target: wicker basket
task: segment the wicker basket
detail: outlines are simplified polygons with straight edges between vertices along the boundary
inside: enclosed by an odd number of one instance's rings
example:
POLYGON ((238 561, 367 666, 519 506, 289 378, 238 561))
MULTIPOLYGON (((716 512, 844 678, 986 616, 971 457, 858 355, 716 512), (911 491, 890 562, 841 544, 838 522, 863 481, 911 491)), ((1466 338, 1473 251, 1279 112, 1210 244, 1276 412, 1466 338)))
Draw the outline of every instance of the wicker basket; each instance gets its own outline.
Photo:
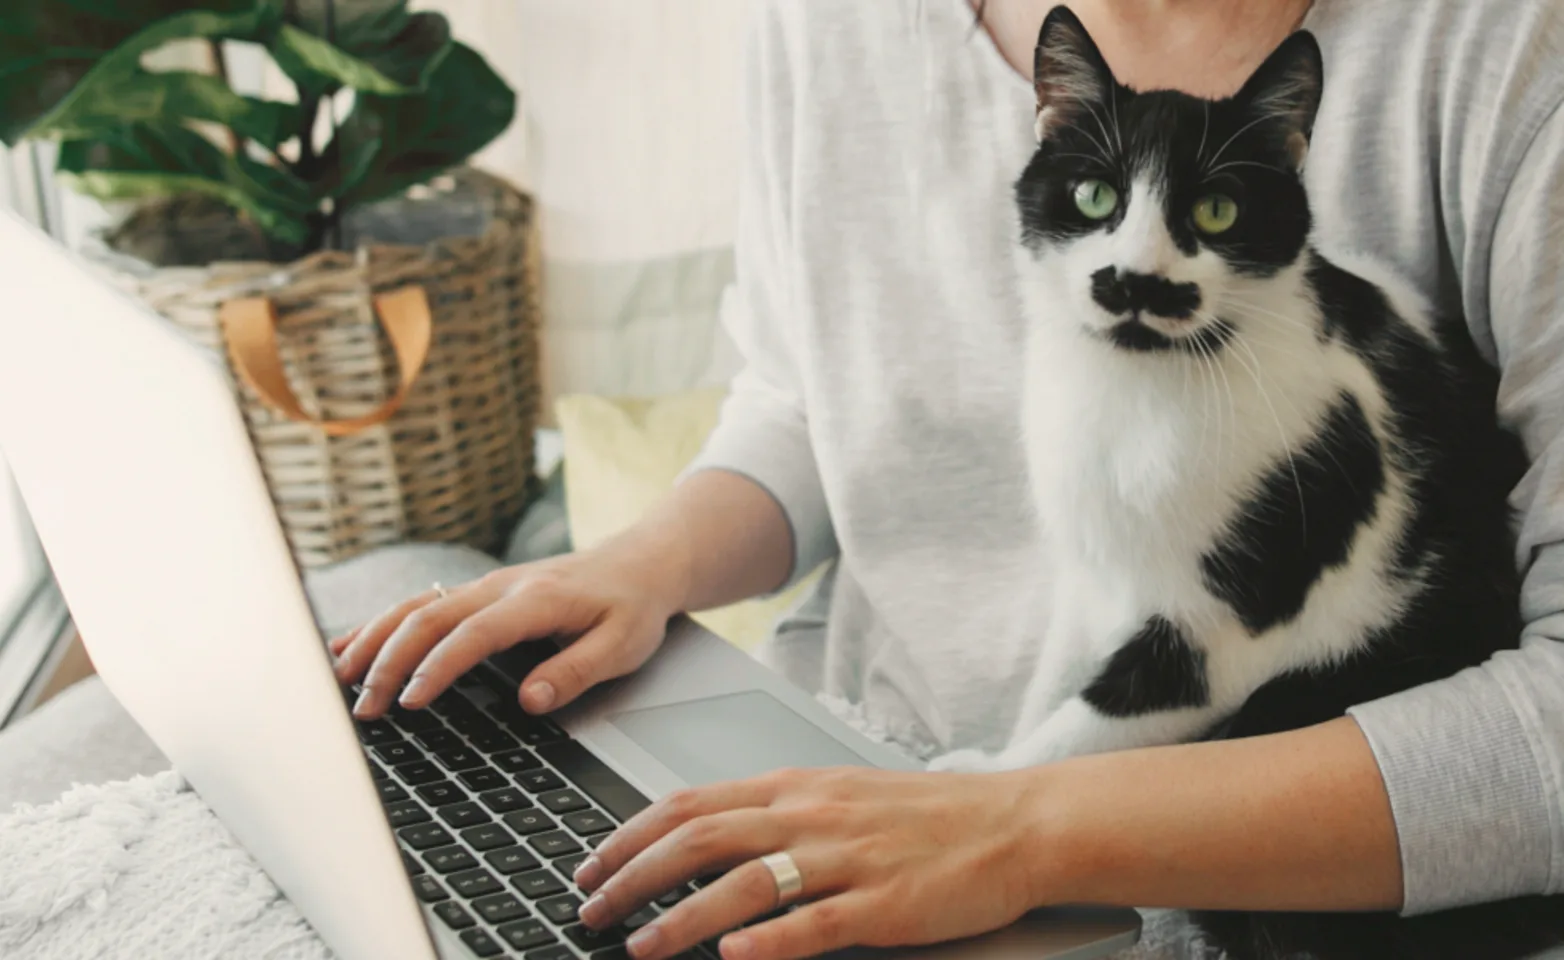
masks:
POLYGON ((397 200, 362 211, 344 223, 342 248, 285 264, 234 259, 204 267, 169 266, 185 250, 262 253, 262 239, 223 210, 186 199, 143 210, 106 237, 101 260, 117 279, 205 346, 228 357, 239 399, 286 534, 301 566, 317 568, 382 544, 411 540, 462 543, 497 553, 534 492, 533 432, 540 412, 538 248, 531 199, 496 179, 469 169, 397 200), (283 386, 267 392, 224 332, 223 315, 232 322, 235 303, 263 304, 276 322, 270 362, 283 386), (421 323, 428 354, 420 365, 416 343, 396 342, 385 331, 407 330, 410 309, 414 342, 421 323), (400 317, 376 317, 376 305, 399 304, 400 317))

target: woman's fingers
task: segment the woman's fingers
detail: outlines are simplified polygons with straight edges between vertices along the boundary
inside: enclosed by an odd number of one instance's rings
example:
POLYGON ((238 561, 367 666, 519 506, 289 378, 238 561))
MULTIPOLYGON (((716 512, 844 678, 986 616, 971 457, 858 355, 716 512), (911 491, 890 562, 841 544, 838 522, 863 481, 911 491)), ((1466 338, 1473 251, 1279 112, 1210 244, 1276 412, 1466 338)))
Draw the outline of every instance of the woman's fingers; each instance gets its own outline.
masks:
POLYGON ((602 885, 581 909, 581 919, 590 926, 602 928, 624 918, 660 895, 698 876, 720 873, 786 846, 786 838, 781 835, 777 820, 762 809, 750 808, 728 811, 690 821, 660 837, 602 885))
POLYGON ((410 598, 379 615, 353 632, 347 645, 338 653, 335 668, 338 679, 343 683, 353 683, 362 678, 388 638, 406 617, 421 607, 438 599, 438 594, 431 590, 410 598))
POLYGON ((491 603, 498 591, 496 586, 481 581, 426 602, 407 614, 384 641, 363 679, 363 692, 354 709, 355 716, 364 719, 380 716, 389 706, 405 682, 432 647, 465 620, 491 603))
MULTIPOLYGON (((611 835, 579 868, 574 878, 577 884, 588 893, 594 892, 657 843, 688 823, 720 813, 767 806, 775 796, 777 788, 772 778, 763 777, 677 791, 666 796, 633 817, 611 835)), ((710 871, 707 864, 698 864, 688 876, 698 876, 710 871)), ((676 885, 670 883, 658 895, 676 885)), ((761 852, 774 852, 779 846, 761 852)))
MULTIPOLYGON (((895 931, 883 931, 887 912, 878 908, 873 896, 865 892, 855 891, 803 905, 779 917, 727 935, 718 944, 724 960, 794 960, 894 938, 895 931)), ((663 952, 643 953, 635 944, 630 950, 637 960, 651 960, 665 956, 663 952)))

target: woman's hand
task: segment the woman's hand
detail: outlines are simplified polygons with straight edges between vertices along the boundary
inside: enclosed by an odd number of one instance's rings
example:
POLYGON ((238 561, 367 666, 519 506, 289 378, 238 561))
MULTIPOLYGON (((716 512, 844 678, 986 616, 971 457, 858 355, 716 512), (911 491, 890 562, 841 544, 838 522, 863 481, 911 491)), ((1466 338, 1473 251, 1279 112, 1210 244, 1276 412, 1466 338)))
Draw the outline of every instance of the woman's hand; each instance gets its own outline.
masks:
POLYGON ((363 681, 364 690, 353 712, 362 719, 382 715, 399 689, 401 705, 414 710, 427 705, 457 678, 490 655, 520 642, 564 635, 580 635, 580 639, 533 671, 520 685, 521 706, 537 714, 566 705, 594 685, 636 670, 656 651, 664 637, 668 619, 682 609, 685 573, 674 555, 607 548, 506 568, 450 591, 442 598, 432 590, 404 602, 329 644, 340 682, 363 681))
POLYGON ((613 835, 578 870, 576 881, 593 895, 581 909, 581 920, 598 928, 618 922, 663 893, 692 878, 729 871, 638 931, 628 943, 637 960, 667 958, 775 910, 777 893, 774 878, 757 858, 783 850, 792 856, 803 878, 802 906, 721 939, 721 951, 726 960, 784 960, 851 946, 894 946, 923 944, 979 934, 1008 925, 1039 903, 1030 869, 1040 821, 1028 798, 1030 779, 1024 774, 968 775, 905 773, 843 768, 789 771, 672 794, 636 816, 613 835))

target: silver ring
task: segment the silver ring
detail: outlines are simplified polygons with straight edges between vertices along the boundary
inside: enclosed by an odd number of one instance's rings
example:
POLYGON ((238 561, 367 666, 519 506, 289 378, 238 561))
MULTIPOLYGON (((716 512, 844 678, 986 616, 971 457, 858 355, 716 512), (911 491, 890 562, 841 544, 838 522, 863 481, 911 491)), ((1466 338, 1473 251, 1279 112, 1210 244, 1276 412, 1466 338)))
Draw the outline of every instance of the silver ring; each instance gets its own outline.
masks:
POLYGON ((443 600, 449 596, 449 591, 439 581, 432 583, 432 588, 437 595, 437 598, 443 600))
POLYGON ((798 900, 803 891, 803 879, 800 871, 791 855, 785 852, 777 852, 760 858, 760 862, 771 873, 777 889, 777 908, 783 908, 791 905, 798 900))

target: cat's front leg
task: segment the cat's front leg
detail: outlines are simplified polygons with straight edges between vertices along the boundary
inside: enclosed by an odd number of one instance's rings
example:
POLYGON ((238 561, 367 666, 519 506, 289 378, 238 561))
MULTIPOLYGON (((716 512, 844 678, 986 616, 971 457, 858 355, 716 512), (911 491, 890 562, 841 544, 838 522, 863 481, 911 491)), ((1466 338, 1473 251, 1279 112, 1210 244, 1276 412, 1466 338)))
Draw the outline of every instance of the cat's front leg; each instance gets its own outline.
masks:
POLYGON ((1010 770, 1056 762, 1076 756, 1187 742, 1196 739, 1221 718, 1223 711, 1211 706, 1162 710, 1127 716, 1109 716, 1084 698, 1076 697, 1066 702, 1040 727, 1013 742, 1002 751, 988 759, 985 766, 988 771, 1010 770))

